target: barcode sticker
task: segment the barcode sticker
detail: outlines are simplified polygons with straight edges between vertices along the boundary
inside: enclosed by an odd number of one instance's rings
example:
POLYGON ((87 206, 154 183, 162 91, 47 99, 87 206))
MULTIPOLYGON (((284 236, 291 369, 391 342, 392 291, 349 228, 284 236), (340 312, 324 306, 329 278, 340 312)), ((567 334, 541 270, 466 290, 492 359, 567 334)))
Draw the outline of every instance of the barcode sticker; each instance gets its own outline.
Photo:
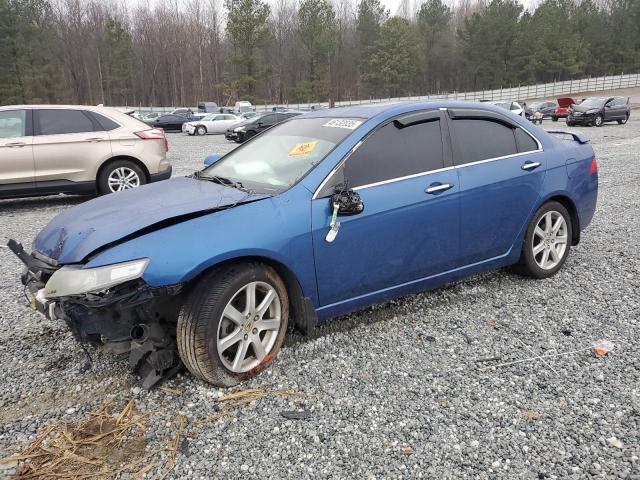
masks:
POLYGON ((351 130, 355 129, 362 124, 362 121, 347 119, 332 119, 323 125, 323 127, 343 128, 351 130))

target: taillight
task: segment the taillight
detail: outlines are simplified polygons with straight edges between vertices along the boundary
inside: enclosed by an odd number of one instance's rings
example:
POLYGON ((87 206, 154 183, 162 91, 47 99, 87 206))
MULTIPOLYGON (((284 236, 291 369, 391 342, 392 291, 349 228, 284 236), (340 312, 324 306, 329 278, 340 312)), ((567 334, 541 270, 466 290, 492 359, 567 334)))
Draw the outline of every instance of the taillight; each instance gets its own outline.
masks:
POLYGON ((589 169, 589 173, 592 174, 593 174, 597 173, 598 169, 598 166, 597 161, 595 155, 592 159, 589 169))
POLYGON ((146 130, 142 131, 134 132, 135 135, 144 140, 162 140, 165 152, 168 152, 169 148, 168 147, 168 141, 165 133, 162 128, 153 128, 155 129, 146 130))

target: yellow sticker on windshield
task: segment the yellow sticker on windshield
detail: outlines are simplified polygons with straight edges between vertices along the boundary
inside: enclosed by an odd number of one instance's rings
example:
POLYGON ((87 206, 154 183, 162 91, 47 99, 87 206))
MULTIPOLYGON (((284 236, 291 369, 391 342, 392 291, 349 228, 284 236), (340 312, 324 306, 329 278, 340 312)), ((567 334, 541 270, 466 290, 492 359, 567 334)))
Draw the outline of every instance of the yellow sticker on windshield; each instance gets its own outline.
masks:
POLYGON ((296 144, 289 153, 289 157, 293 157, 304 156, 309 155, 315 148, 318 142, 316 141, 311 141, 309 142, 296 144))

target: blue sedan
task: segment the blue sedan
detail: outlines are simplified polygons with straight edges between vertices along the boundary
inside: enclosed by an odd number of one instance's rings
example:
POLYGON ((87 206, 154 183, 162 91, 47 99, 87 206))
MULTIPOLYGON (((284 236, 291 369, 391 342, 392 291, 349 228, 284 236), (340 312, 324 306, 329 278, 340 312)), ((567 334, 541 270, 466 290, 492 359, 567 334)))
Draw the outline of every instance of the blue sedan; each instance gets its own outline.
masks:
POLYGON ((587 139, 580 132, 550 134, 511 113, 484 103, 443 102, 439 103, 402 103, 321 110, 296 117, 268 130, 223 157, 208 157, 208 166, 189 177, 177 178, 95 199, 61 213, 39 233, 29 254, 14 240, 9 245, 27 266, 23 279, 33 296, 33 306, 49 317, 65 320, 81 341, 104 344, 116 353, 129 352, 129 360, 147 388, 185 366, 196 377, 220 386, 231 386, 258 373, 276 357, 289 325, 308 332, 318 322, 397 297, 430 289, 471 275, 512 265, 521 273, 539 279, 553 276, 563 265, 595 212, 598 187, 597 163, 587 139))

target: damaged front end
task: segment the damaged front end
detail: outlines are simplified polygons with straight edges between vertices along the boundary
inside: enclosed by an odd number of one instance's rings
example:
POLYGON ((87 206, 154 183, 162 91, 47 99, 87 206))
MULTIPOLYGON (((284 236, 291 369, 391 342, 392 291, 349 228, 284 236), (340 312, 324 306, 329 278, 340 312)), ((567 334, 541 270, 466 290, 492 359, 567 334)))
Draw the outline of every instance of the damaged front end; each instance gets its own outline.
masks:
POLYGON ((80 342, 103 346, 106 351, 121 355, 128 354, 130 367, 140 376, 143 387, 149 389, 162 380, 174 375, 181 367, 175 339, 175 327, 181 304, 182 285, 151 287, 141 279, 149 259, 143 259, 92 269, 85 269, 80 265, 60 265, 55 261, 35 253, 29 254, 13 239, 7 245, 26 266, 21 280, 30 294, 32 307, 51 320, 59 319, 65 321, 80 342))

